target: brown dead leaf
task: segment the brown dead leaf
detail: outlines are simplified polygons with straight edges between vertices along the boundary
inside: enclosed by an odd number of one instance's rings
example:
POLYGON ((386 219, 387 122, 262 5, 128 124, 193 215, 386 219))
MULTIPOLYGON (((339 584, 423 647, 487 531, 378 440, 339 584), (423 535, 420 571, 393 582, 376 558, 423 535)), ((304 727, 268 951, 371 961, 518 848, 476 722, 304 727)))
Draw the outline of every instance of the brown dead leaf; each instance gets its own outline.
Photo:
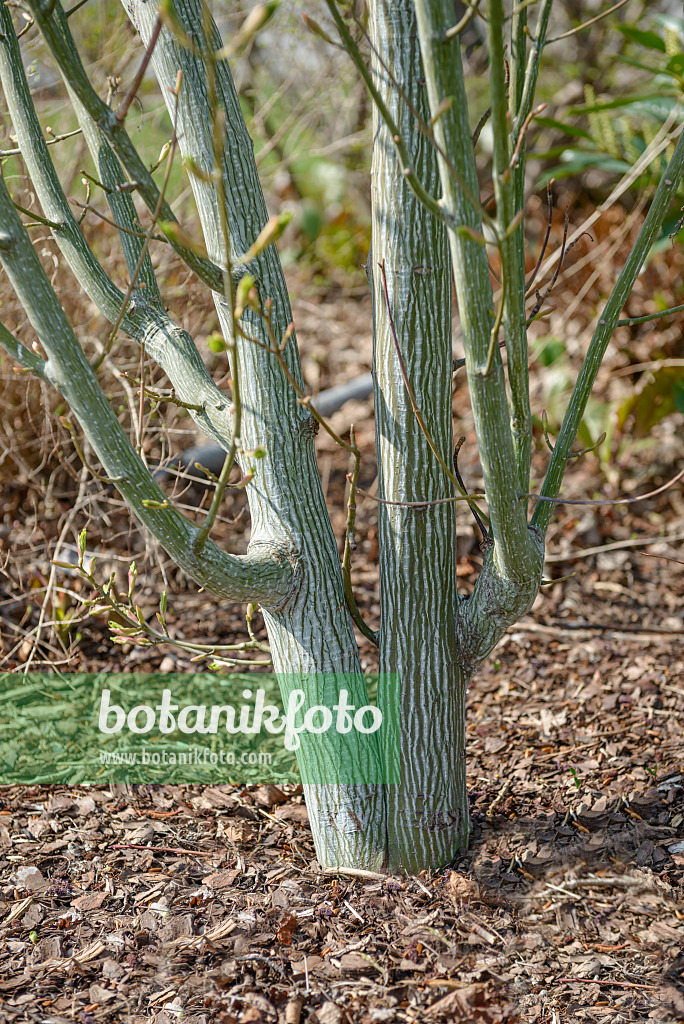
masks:
POLYGON ((454 901, 459 902, 468 899, 473 899, 479 897, 479 887, 475 881, 471 878, 455 871, 451 871, 446 882, 446 889, 449 895, 454 901))
POLYGON ((232 886, 239 875, 240 871, 235 869, 212 873, 202 879, 203 884, 214 890, 224 889, 232 886))
POLYGON ((286 945, 291 943, 292 937, 297 930, 299 925, 297 917, 292 914, 286 914, 282 919, 280 923, 276 934, 279 941, 286 945))
POLYGON ((109 893, 104 892, 99 893, 87 893, 71 901, 71 906, 82 912, 86 912, 99 909, 108 898, 109 893))

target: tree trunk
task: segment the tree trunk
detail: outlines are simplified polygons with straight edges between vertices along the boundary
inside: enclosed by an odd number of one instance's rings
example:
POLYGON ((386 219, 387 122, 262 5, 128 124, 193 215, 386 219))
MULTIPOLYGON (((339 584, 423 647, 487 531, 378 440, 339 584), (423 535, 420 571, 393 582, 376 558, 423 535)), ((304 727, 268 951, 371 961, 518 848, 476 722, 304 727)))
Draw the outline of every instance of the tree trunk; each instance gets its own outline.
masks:
MULTIPOLYGON (((236 349, 242 404, 241 447, 247 451, 263 445, 267 457, 258 460, 240 459, 243 470, 257 472, 248 490, 253 541, 280 549, 295 568, 295 585, 286 603, 262 609, 284 700, 296 686, 305 690, 308 704, 336 705, 340 688, 346 688, 355 707, 369 703, 352 625, 346 605, 338 552, 322 491, 313 445, 318 425, 298 401, 275 358, 260 347, 239 338, 236 349)), ((383 789, 373 784, 380 774, 379 747, 369 738, 360 749, 367 762, 361 770, 369 785, 337 785, 334 758, 304 734, 298 757, 302 771, 322 775, 329 784, 306 786, 306 797, 319 862, 323 865, 353 864, 375 870, 384 862, 383 789)), ((227 62, 216 64, 216 98, 226 114, 226 138, 223 153, 223 172, 232 257, 249 249, 268 218, 253 153, 227 62)), ((163 29, 151 60, 173 119, 177 113, 168 87, 174 84, 179 67, 184 71, 176 124, 180 148, 207 172, 214 168, 211 131, 212 119, 203 61, 178 45, 170 33, 163 29)), ((272 299, 275 336, 279 340, 293 316, 277 250, 271 245, 249 267, 263 300, 272 299)), ((214 186, 190 175, 210 257, 221 266, 226 261, 214 186)), ((139 0, 125 0, 125 8, 146 46, 157 18, 157 5, 139 0)), ((197 0, 177 0, 175 7, 182 24, 199 40, 205 27, 197 0)), ((232 318, 222 294, 213 293, 225 339, 231 341, 232 318)), ((262 321, 247 310, 242 327, 263 344, 268 342, 262 321)), ((303 382, 295 336, 284 351, 290 371, 299 383, 303 382)), ((219 50, 222 41, 212 22, 210 45, 219 50)), ((347 757, 359 757, 356 748, 347 757)))
MULTIPOLYGON (((411 872, 443 866, 468 842, 469 822, 465 772, 464 700, 466 686, 457 644, 456 505, 453 501, 421 508, 379 504, 381 630, 380 635, 380 672, 398 674, 398 727, 401 745, 401 782, 388 791, 388 858, 390 870, 402 867, 411 872)), ((380 498, 397 503, 454 498, 458 491, 434 454, 412 408, 396 345, 400 351, 415 401, 444 464, 450 466, 453 458, 451 265, 445 228, 418 200, 406 182, 389 130, 376 107, 374 113, 371 264, 373 289, 376 440, 380 498)), ((413 0, 375 0, 369 5, 373 79, 400 130, 419 181, 432 196, 440 195, 436 152, 423 135, 409 102, 425 120, 429 118, 413 0)))

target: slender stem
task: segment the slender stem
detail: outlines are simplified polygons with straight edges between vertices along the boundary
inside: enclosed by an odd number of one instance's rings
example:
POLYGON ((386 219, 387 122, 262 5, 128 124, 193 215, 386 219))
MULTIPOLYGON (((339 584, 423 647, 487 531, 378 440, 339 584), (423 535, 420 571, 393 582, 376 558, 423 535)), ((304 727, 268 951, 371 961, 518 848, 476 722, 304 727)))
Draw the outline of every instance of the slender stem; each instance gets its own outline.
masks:
POLYGON ((29 371, 46 383, 51 383, 47 374, 47 365, 45 360, 21 343, 4 325, 0 322, 0 344, 24 371, 29 371))
MULTIPOLYGON (((673 155, 660 182, 635 244, 622 270, 600 317, 578 376, 547 471, 541 493, 542 498, 557 498, 569 456, 585 411, 588 399, 610 340, 619 321, 619 316, 632 289, 637 276, 655 241, 675 195, 684 171, 684 132, 679 138, 673 155)), ((552 516, 552 501, 539 501, 530 522, 544 534, 552 516)))
MULTIPOLYGON (((33 105, 9 9, 0 3, 0 81, 24 161, 46 218, 59 225, 54 231, 55 240, 78 282, 93 303, 112 324, 119 317, 124 297, 102 268, 87 243, 75 219, 56 172, 33 105)), ((222 445, 231 431, 227 397, 214 384, 191 337, 172 322, 161 301, 151 261, 146 258, 141 276, 146 288, 135 295, 135 313, 130 306, 121 322, 122 329, 139 342, 145 339, 146 349, 166 372, 180 398, 203 410, 192 417, 200 429, 222 445)), ((110 190, 106 194, 117 223, 132 227, 137 221, 131 195, 117 191, 116 185, 122 178, 121 169, 109 146, 78 99, 74 97, 77 116, 102 181, 110 190)), ((136 271, 141 242, 123 232, 120 236, 131 275, 136 271)))
POLYGON ((458 22, 447 30, 444 37, 448 40, 458 37, 467 27, 478 12, 481 0, 474 0, 473 4, 467 4, 467 8, 466 12, 458 22))
MULTIPOLYGON (((212 544, 200 560, 195 557, 192 547, 197 528, 166 503, 165 496, 137 455, 102 390, 79 344, 15 209, 4 182, 0 176, 0 261, 48 357, 48 362, 44 369, 52 384, 70 406, 109 478, 117 481, 117 488, 137 516, 181 567, 200 584, 235 601, 258 600, 262 605, 279 604, 289 592, 292 584, 292 569, 288 562, 278 562, 270 553, 256 557, 228 555, 212 544)), ((3 331, 0 340, 8 341, 3 331)))
MULTIPOLYGON (((495 355, 490 372, 486 373, 493 326, 495 319, 489 269, 484 248, 466 233, 448 229, 466 358, 466 366, 494 542, 492 560, 506 579, 527 579, 536 572, 538 553, 527 525, 526 514, 519 499, 520 480, 511 430, 502 361, 495 355)), ((477 187, 477 172, 470 139, 470 126, 459 42, 444 42, 444 27, 453 15, 449 0, 416 0, 415 4, 424 69, 430 106, 433 116, 446 96, 453 97, 453 104, 434 125, 440 148, 450 154, 471 191, 477 187)), ((482 234, 482 223, 440 158, 440 174, 446 206, 455 213, 456 220, 482 234)))
POLYGON ((536 264, 530 275, 525 282, 525 290, 527 295, 541 267, 548 244, 553 222, 553 201, 552 186, 554 179, 550 179, 547 185, 547 196, 548 212, 547 225, 544 238, 538 259, 536 264))
MULTIPOLYGON (((74 205, 88 213, 90 213, 117 230, 117 232, 125 234, 138 239, 144 242, 146 236, 144 232, 132 230, 117 223, 103 214, 89 203, 84 203, 71 197, 69 201, 74 205)), ((152 236, 153 240, 168 244, 168 239, 164 236, 156 234, 152 236)))
POLYGON ((507 289, 507 273, 503 261, 501 267, 500 292, 500 298, 495 321, 492 327, 486 365, 484 372, 484 376, 488 376, 492 370, 495 355, 499 350, 498 336, 504 316, 504 311, 506 307, 507 289))
POLYGON ((21 213, 31 218, 35 222, 31 226, 38 224, 48 227, 54 230, 59 230, 60 226, 58 223, 49 220, 23 207, 15 201, 14 204, 16 210, 21 213))
MULTIPOLYGON (((29 7, 46 43, 64 76, 90 115, 101 129, 117 154, 131 179, 138 183, 138 191, 150 211, 154 211, 160 199, 159 190, 147 166, 138 153, 117 114, 100 99, 91 84, 80 58, 64 12, 60 4, 50 0, 30 0, 29 7)), ((171 233, 168 240, 183 260, 210 288, 220 288, 221 270, 208 259, 180 244, 171 233)), ((160 214, 162 220, 176 224, 177 220, 168 202, 162 200, 160 214)))
POLYGON ((129 109, 136 96, 141 84, 146 70, 149 64, 161 30, 161 19, 158 18, 147 45, 145 52, 130 88, 129 91, 117 111, 117 121, 124 122, 129 109))
POLYGON ((511 52, 510 75, 509 102, 510 111, 513 119, 517 116, 522 101, 523 93, 526 62, 528 33, 527 26, 527 6, 521 3, 513 12, 511 20, 511 52))
MULTIPOLYGON (((46 145, 53 145, 75 136, 81 134, 81 129, 79 128, 72 131, 56 136, 44 140, 46 145)), ((12 156, 21 155, 21 149, 18 147, 10 150, 0 150, 0 159, 4 159, 12 156)))
MULTIPOLYGON (((157 225, 165 199, 165 194, 168 188, 172 166, 177 144, 177 138, 175 130, 167 159, 167 164, 162 188, 148 229, 145 233, 144 239, 119 313, 103 351, 96 363, 96 368, 110 351, 127 310, 142 268, 148 257, 149 246, 157 225)), ((143 370, 145 343, 144 336, 141 342, 140 404, 141 416, 139 443, 142 447, 142 412, 144 405, 144 374, 143 370)), ((181 85, 180 80, 177 84, 176 99, 181 85)))
POLYGON ((356 492, 362 496, 376 502, 381 505, 423 510, 429 507, 448 504, 463 501, 468 501, 473 498, 480 499, 484 499, 487 495, 478 493, 470 494, 462 494, 446 498, 434 499, 428 499, 412 501, 399 501, 380 498, 376 495, 357 487, 356 492))
POLYGON ((405 143, 397 125, 381 95, 373 82, 371 73, 355 41, 341 15, 334 0, 325 0, 336 25, 344 46, 360 73, 371 97, 387 126, 393 140, 401 165, 407 183, 421 203, 440 220, 446 223, 453 223, 451 215, 434 197, 428 193, 417 176, 405 143))
MULTIPOLYGON (((529 494, 524 497, 535 498, 541 503, 566 504, 576 506, 599 506, 630 504, 636 503, 659 495, 667 490, 684 477, 684 468, 682 468, 669 480, 659 487, 640 495, 627 498, 603 499, 567 499, 560 497, 551 497, 540 494, 529 494)), ((571 453, 570 458, 576 457, 586 452, 571 453)), ((601 443, 605 435, 596 442, 601 443)), ((595 446, 585 451, 591 451, 595 446)))
POLYGON ((274 333, 270 313, 263 314, 271 346, 266 349, 275 356, 286 378, 295 392, 301 404, 305 406, 314 419, 326 432, 338 446, 352 454, 359 453, 355 445, 345 442, 333 429, 327 421, 310 402, 311 396, 307 394, 303 387, 297 382, 284 357, 282 347, 278 343, 274 333))
POLYGON ((639 317, 618 320, 615 327, 629 326, 639 324, 684 311, 684 304, 659 312, 639 317))
POLYGON ((619 0, 619 2, 585 22, 563 33, 548 40, 547 45, 551 44, 576 34, 608 16, 627 4, 630 0, 619 0))
POLYGON ((545 45, 550 15, 554 0, 543 0, 527 65, 522 92, 522 97, 517 107, 516 114, 513 124, 513 136, 516 141, 524 122, 532 108, 543 50, 545 45))
MULTIPOLYGON (((195 549, 199 552, 209 535, 218 516, 223 498, 237 454, 240 441, 242 417, 242 407, 237 346, 239 334, 235 308, 230 257, 230 233, 228 221, 225 184, 222 168, 223 153, 225 145, 225 114, 218 104, 216 88, 216 54, 206 52, 204 61, 209 109, 212 113, 213 177, 216 189, 216 201, 222 239, 223 295, 230 314, 230 336, 227 340, 230 359, 232 406, 232 431, 230 443, 205 520, 197 536, 195 549)), ((202 9, 204 35, 206 39, 211 39, 211 25, 209 9, 205 4, 202 9)))
MULTIPOLYGON (((346 601, 351 616, 359 631, 378 647, 378 636, 366 623, 360 613, 354 596, 351 575, 351 568, 352 552, 356 547, 354 532, 356 517, 356 496, 360 467, 360 453, 357 448, 351 455, 352 463, 352 469, 348 476, 349 484, 349 491, 347 505, 347 516, 345 536, 345 543, 342 562, 342 569, 346 601)), ((354 428, 352 424, 350 428, 350 444, 356 449, 354 428)))
MULTIPOLYGON (((515 218, 521 216, 524 206, 524 131, 529 111, 522 117, 522 127, 516 138, 511 139, 511 120, 505 71, 504 42, 504 16, 502 0, 491 0, 489 7, 490 89, 494 135, 493 172, 499 229, 502 284, 505 280, 505 295, 502 299, 511 401, 511 421, 516 461, 521 489, 528 490, 532 436, 532 423, 529 395, 529 381, 525 305, 524 231, 522 220, 513 228, 515 218)), ((521 115, 526 99, 522 78, 525 52, 524 13, 520 11, 513 26, 517 34, 514 43, 511 109, 521 115)), ((490 347, 490 356, 496 351, 493 343, 490 347)))

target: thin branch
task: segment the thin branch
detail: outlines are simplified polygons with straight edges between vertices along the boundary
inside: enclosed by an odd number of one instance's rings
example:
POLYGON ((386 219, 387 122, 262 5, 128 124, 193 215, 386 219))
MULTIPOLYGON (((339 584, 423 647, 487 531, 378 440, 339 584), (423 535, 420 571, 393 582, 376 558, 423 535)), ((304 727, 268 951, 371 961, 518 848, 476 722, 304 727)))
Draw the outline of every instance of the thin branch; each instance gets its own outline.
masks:
POLYGON ((197 560, 192 547, 197 528, 176 511, 165 507, 165 496, 137 455, 102 390, 80 346, 14 207, 4 182, 0 175, 0 261, 49 359, 50 377, 54 387, 68 402, 108 476, 118 480, 117 489, 141 521, 161 543, 170 556, 198 583, 235 601, 256 600, 263 605, 279 604, 288 594, 292 585, 292 568, 288 562, 277 563, 267 551, 255 556, 238 556, 226 554, 214 545, 197 560))
POLYGON ((417 176, 404 141, 398 127, 374 82, 372 76, 360 51, 341 15, 334 0, 325 0, 347 51, 362 77, 371 96, 386 124, 394 143, 406 181, 420 202, 441 221, 447 224, 453 224, 452 214, 446 210, 435 197, 428 193, 417 176))
POLYGON ((466 5, 468 9, 459 21, 445 32, 445 39, 448 41, 460 35, 468 26, 478 12, 481 0, 474 0, 474 3, 466 5))
POLYGON ((46 383, 51 383, 46 371, 47 364, 44 359, 21 343, 4 325, 0 322, 0 344, 12 358, 18 363, 22 370, 30 372, 46 383))
POLYGON ((501 267, 500 294, 500 298, 495 320, 491 330, 489 345, 486 364, 483 372, 483 376, 489 376, 492 370, 495 354, 499 348, 498 337, 503 319, 506 298, 507 280, 503 263, 501 267))
POLYGON ((517 166, 527 131, 533 119, 541 114, 547 107, 547 103, 542 103, 528 114, 524 122, 518 137, 517 141, 509 166, 510 171, 517 166))
MULTIPOLYGON (((103 351, 93 365, 97 369, 111 349, 124 318, 137 283, 140 272, 147 257, 150 243, 164 204, 177 143, 177 138, 175 130, 167 159, 167 165, 162 188, 140 251, 117 317, 115 321, 103 351)), ((141 372, 141 383, 140 410, 144 404, 144 380, 141 372)), ((140 416, 138 442, 142 451, 142 410, 140 416)), ((144 335, 140 342, 141 364, 144 360, 145 340, 144 335)), ((176 97, 178 97, 182 80, 179 72, 176 87, 176 97)))
MULTIPOLYGON (((118 231, 141 240, 145 240, 146 234, 141 231, 135 231, 124 227, 102 213, 89 203, 84 203, 74 198, 70 198, 69 202, 83 210, 87 213, 91 213, 118 231)), ((165 236, 154 234, 151 239, 165 244, 169 244, 168 240, 165 236)))
MULTIPOLYGON (((88 245, 75 219, 56 172, 33 105, 9 9, 0 3, 0 80, 25 163, 43 211, 50 220, 60 224, 60 230, 54 234, 55 241, 79 283, 93 303, 112 324, 119 316, 124 296, 105 272, 88 245)), ((144 338, 148 350, 171 379, 180 397, 205 406, 204 413, 192 415, 199 428, 221 445, 230 431, 227 398, 213 382, 191 337, 171 321, 160 298, 151 262, 146 261, 144 274, 145 292, 135 309, 128 310, 120 326, 139 343, 144 338)), ((74 107, 101 179, 112 190, 106 194, 110 205, 116 203, 115 221, 133 227, 137 220, 131 196, 115 189, 123 174, 114 154, 77 97, 73 96, 74 107)), ((123 232, 120 236, 130 273, 134 272, 140 246, 123 232)))
POLYGON ((473 499, 486 499, 486 495, 482 493, 458 495, 446 498, 436 499, 430 499, 407 502, 393 500, 383 499, 372 493, 357 487, 356 493, 377 503, 384 505, 418 509, 419 510, 432 506, 445 504, 473 499))
MULTIPOLYGON (((359 631, 376 646, 379 646, 378 634, 367 625, 358 608, 353 591, 351 575, 351 565, 352 553, 356 546, 354 535, 356 516, 356 496, 360 466, 360 454, 358 450, 350 454, 353 461, 352 469, 347 478, 349 482, 349 492, 347 504, 347 515, 344 550, 342 562, 342 569, 346 601, 350 614, 359 631)), ((350 428, 350 444, 355 447, 355 434, 353 424, 350 428)))
POLYGON ((678 559, 675 559, 668 556, 641 551, 637 554, 647 557, 655 558, 665 560, 680 565, 684 565, 684 562, 678 559))
POLYGON ((14 204, 16 210, 21 213, 33 219, 35 223, 29 226, 35 226, 36 223, 50 228, 53 230, 59 230, 61 225, 53 221, 47 219, 23 207, 15 201, 14 204))
MULTIPOLYGON (((74 130, 57 136, 53 136, 47 139, 44 139, 45 144, 50 146, 75 136, 81 134, 81 129, 79 128, 74 130)), ((2 159, 22 154, 21 148, 17 148, 9 150, 0 150, 0 159, 2 159)))
POLYGON ((666 310, 640 317, 617 320, 616 327, 629 326, 639 324, 671 315, 684 311, 684 305, 680 305, 666 310))
POLYGON ((504 21, 503 0, 489 0, 490 95, 494 143, 493 154, 493 180, 496 199, 501 271, 501 292, 496 319, 491 332, 485 375, 489 375, 498 349, 496 344, 501 324, 505 326, 506 350, 508 354, 508 376, 511 399, 511 423, 515 456, 520 488, 528 489, 529 483, 532 437, 525 304, 524 258, 521 253, 523 205, 518 205, 515 174, 525 166, 519 162, 524 152, 526 128, 535 112, 526 108, 520 131, 512 137, 515 144, 512 155, 510 149, 510 119, 508 101, 509 84, 504 51, 504 21))
MULTIPOLYGON (((118 120, 116 114, 95 92, 84 68, 62 7, 59 3, 49 3, 44 6, 40 0, 28 0, 30 9, 53 56, 70 87, 109 141, 132 181, 138 182, 138 191, 150 211, 154 211, 160 201, 160 193, 151 173, 139 155, 122 122, 118 120)), ((220 290, 222 271, 206 257, 199 254, 178 240, 177 233, 170 229, 168 235, 169 241, 182 260, 213 290, 220 290)), ((176 226, 178 221, 168 202, 162 199, 159 219, 176 226)))
POLYGON ((565 554, 547 554, 545 560, 549 562, 560 562, 584 559, 605 552, 640 546, 640 544, 673 543, 684 540, 684 532, 679 534, 654 537, 641 537, 612 542, 607 544, 583 549, 565 554))
MULTIPOLYGON (((474 149, 476 147, 483 129, 491 117, 492 112, 492 108, 488 107, 480 118, 471 136, 471 141, 474 149)), ((481 204, 483 209, 489 204, 490 200, 489 199, 481 204)), ((491 198, 494 198, 493 193, 491 198)))
POLYGON ((547 46, 558 41, 569 37, 580 32, 608 16, 627 4, 630 0, 618 0, 620 1, 608 9, 576 27, 548 40, 547 39, 547 46))
MULTIPOLYGON (((571 244, 585 232, 589 230, 625 193, 644 172, 653 165, 658 156, 672 144, 684 132, 684 126, 681 122, 682 112, 682 104, 677 104, 672 110, 661 128, 633 166, 626 172, 605 201, 599 206, 584 221, 583 225, 574 231, 569 240, 571 244)), ((545 275, 551 270, 559 255, 558 249, 547 258, 541 269, 541 274, 545 275)))
MULTIPOLYGON (((674 153, 660 182, 636 242, 620 274, 596 327, 569 403, 549 465, 541 494, 543 499, 554 498, 558 495, 567 463, 567 458, 584 415, 588 399, 621 311, 632 289, 637 276, 656 238, 675 195, 684 171, 684 134, 680 134, 674 153)), ((532 517, 532 525, 544 533, 548 526, 552 512, 552 502, 545 500, 538 503, 532 517)))
POLYGON ((527 65, 520 103, 517 110, 513 126, 513 138, 516 140, 531 109, 534 98, 542 55, 546 40, 546 36, 553 0, 543 0, 537 23, 535 35, 527 65))
POLYGON ((150 61, 162 27, 161 19, 158 16, 139 67, 129 91, 117 111, 116 116, 118 121, 124 122, 129 109, 137 94, 150 61))
POLYGON ((78 0, 78 2, 73 5, 68 9, 65 12, 66 17, 69 18, 74 14, 80 9, 88 3, 88 0, 78 0))
POLYGON ((548 217, 546 231, 541 250, 536 264, 526 283, 525 287, 526 293, 528 293, 540 269, 547 248, 553 221, 553 203, 552 186, 555 179, 551 178, 547 183, 547 193, 548 217))
MULTIPOLYGON (((454 472, 463 490, 464 494, 468 492, 459 470, 458 465, 458 455, 466 439, 465 436, 461 436, 458 440, 454 448, 453 457, 453 462, 454 472)), ((489 540, 489 536, 487 528, 483 520, 480 516, 475 506, 471 504, 469 507, 475 519, 482 536, 483 541, 489 540)))
MULTIPOLYGON (((547 496, 543 494, 529 494, 522 497, 537 499, 538 502, 574 505, 609 505, 632 504, 657 496, 667 490, 684 477, 684 467, 670 480, 656 489, 636 497, 611 499, 591 500, 568 499, 547 496)), ((584 453, 575 453, 579 455, 584 453)))
MULTIPOLYGON (((427 123, 406 91, 377 49, 360 19, 356 16, 355 21, 368 44, 373 55, 413 117, 421 133, 445 163, 452 178, 461 189, 473 208, 497 236, 496 223, 486 212, 484 208, 487 204, 481 204, 478 193, 470 189, 447 152, 438 142, 434 130, 434 124, 447 112, 451 105, 450 97, 444 100, 441 109, 437 110, 427 123)), ((477 142, 476 134, 473 133, 473 145, 477 142)), ((391 124, 387 123, 389 129, 391 124)), ((397 140, 393 137, 395 144, 397 140)))
POLYGON ((561 246, 560 255, 551 281, 543 293, 536 291, 537 300, 526 321, 529 326, 539 313, 545 300, 552 290, 556 282, 566 256, 566 248, 569 226, 569 210, 566 206, 565 215, 563 240, 561 246))

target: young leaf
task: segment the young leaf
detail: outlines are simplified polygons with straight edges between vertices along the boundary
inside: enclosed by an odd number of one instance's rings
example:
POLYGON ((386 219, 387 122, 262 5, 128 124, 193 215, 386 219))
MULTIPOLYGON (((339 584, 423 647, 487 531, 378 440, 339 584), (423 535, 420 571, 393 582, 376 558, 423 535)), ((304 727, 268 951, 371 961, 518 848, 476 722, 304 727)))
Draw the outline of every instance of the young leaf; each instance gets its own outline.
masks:
POLYGON ((619 30, 629 39, 645 47, 665 53, 666 49, 665 42, 655 32, 639 29, 634 26, 618 26, 619 30))

